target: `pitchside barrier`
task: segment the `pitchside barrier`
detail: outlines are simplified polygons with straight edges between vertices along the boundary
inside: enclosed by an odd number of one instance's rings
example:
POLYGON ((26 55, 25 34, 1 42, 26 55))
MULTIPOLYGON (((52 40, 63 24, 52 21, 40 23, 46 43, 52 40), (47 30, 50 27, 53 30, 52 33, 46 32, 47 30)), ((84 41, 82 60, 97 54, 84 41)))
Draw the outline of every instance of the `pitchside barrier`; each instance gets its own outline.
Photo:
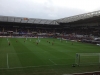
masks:
POLYGON ((84 65, 100 65, 100 53, 76 53, 75 62, 75 64, 79 66, 84 65))

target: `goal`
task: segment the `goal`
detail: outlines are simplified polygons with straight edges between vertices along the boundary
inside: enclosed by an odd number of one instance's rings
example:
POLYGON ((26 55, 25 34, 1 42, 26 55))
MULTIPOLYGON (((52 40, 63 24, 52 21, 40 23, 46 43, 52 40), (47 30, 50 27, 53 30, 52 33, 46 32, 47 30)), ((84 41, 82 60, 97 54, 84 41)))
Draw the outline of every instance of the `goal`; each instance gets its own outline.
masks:
POLYGON ((76 53, 75 62, 75 64, 79 66, 82 65, 99 65, 100 63, 100 53, 76 53))

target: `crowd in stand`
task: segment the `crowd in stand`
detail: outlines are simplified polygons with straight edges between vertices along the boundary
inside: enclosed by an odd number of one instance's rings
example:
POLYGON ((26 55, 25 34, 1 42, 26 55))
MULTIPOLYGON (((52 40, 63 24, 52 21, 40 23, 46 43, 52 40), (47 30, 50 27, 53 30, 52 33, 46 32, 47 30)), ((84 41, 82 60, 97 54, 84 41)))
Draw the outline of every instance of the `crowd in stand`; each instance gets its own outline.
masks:
POLYGON ((50 36, 58 37, 62 37, 68 39, 78 39, 76 38, 80 39, 85 38, 90 39, 94 36, 96 36, 100 37, 100 30, 85 29, 58 29, 50 28, 52 29, 48 28, 48 29, 43 28, 45 29, 37 28, 32 29, 34 28, 0 28, 0 36, 28 36, 32 37, 37 36, 48 36, 52 37, 50 36))

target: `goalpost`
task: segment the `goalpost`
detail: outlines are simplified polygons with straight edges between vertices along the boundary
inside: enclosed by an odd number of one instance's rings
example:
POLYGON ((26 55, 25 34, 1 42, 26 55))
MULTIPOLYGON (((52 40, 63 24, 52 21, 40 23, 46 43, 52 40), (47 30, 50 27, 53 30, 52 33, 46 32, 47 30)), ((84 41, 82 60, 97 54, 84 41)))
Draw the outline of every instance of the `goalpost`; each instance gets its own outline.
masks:
POLYGON ((75 64, 79 66, 82 65, 99 65, 100 63, 100 53, 76 53, 75 62, 75 64))

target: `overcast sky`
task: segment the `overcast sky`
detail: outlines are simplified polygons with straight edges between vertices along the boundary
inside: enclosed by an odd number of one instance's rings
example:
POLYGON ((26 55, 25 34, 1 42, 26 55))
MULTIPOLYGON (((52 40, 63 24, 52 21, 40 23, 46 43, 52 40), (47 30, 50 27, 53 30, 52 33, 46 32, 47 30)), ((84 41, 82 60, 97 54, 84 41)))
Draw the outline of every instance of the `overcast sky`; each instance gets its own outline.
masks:
POLYGON ((7 16, 23 17, 33 18, 48 19, 58 19, 67 17, 76 15, 85 13, 95 11, 100 10, 100 0, 0 0, 0 15, 7 16))

